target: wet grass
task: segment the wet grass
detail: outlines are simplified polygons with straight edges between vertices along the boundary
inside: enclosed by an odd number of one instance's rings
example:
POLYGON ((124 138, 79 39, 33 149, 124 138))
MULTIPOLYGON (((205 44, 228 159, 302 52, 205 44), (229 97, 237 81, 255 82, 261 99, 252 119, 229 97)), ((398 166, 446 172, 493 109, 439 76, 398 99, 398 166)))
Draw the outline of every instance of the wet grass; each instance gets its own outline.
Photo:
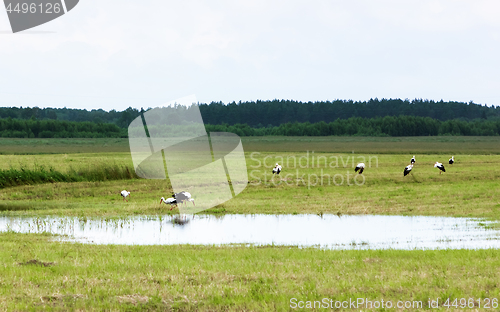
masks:
POLYGON ((326 298, 342 301, 359 298, 389 301, 422 301, 425 306, 430 298, 439 299, 441 304, 448 298, 482 298, 500 298, 499 283, 500 250, 486 250, 397 251, 391 250, 337 251, 274 246, 258 247, 229 246, 225 247, 197 246, 106 246, 52 242, 48 235, 0 233, 0 308, 10 310, 82 310, 219 311, 290 311, 290 300, 295 297, 299 301, 320 301, 326 298))

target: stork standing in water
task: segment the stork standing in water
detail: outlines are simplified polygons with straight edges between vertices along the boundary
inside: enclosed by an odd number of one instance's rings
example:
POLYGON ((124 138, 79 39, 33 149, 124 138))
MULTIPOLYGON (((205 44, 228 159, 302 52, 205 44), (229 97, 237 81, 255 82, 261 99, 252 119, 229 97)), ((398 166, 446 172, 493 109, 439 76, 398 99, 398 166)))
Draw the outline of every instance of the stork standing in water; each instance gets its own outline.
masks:
POLYGON ((437 161, 434 165, 434 167, 439 169, 440 170, 439 172, 441 175, 441 172, 445 172, 445 169, 443 164, 438 162, 437 161))
POLYGON ((359 170, 359 174, 362 174, 365 168, 365 164, 363 163, 358 163, 354 170, 356 171, 354 172, 358 172, 359 170))
POLYGON ((189 201, 193 203, 193 206, 195 206, 194 199, 191 198, 191 194, 189 192, 181 191, 183 192, 176 193, 171 196, 176 200, 177 203, 181 203, 181 204, 186 202, 189 201))
POLYGON ((120 193, 123 198, 124 201, 125 199, 128 203, 128 200, 125 198, 129 196, 130 196, 130 192, 125 191, 127 190, 122 190, 124 191, 120 191, 122 192, 120 193))
POLYGON ((279 175, 282 169, 282 167, 277 163, 276 162, 276 166, 273 168, 272 173, 278 175, 279 175))
POLYGON ((449 160, 449 164, 452 165, 454 162, 454 156, 452 156, 449 160))
POLYGON ((160 206, 162 202, 163 203, 167 204, 171 205, 170 211, 171 210, 172 210, 174 205, 177 206, 177 202, 175 198, 170 198, 164 199, 164 197, 161 197, 160 202, 160 206))
POLYGON ((406 166, 404 170, 404 176, 408 175, 412 170, 413 166, 413 164, 409 164, 411 165, 406 166))
POLYGON ((416 161, 415 158, 415 154, 410 161, 411 165, 414 165, 416 161))
MULTIPOLYGON (((178 193, 174 193, 170 199, 170 200, 174 199, 176 204, 181 204, 183 203, 188 204, 185 202, 189 201, 193 203, 193 206, 195 206, 194 200, 189 192, 183 191, 178 193)), ((171 221, 174 223, 179 225, 183 225, 188 223, 190 219, 187 219, 187 215, 181 213, 180 217, 176 217, 171 221)))

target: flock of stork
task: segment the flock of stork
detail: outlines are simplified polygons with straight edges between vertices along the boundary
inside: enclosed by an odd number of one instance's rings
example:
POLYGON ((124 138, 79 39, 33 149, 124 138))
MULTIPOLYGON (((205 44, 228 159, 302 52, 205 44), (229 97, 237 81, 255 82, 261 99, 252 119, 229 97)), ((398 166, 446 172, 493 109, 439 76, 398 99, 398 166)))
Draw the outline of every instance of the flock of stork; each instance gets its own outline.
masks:
MULTIPOLYGON (((407 175, 411 172, 416 161, 415 156, 413 156, 410 161, 409 165, 405 167, 405 168, 403 173, 405 177, 407 175)), ((358 163, 354 170, 360 174, 362 174, 365 169, 365 164, 363 163, 358 163)), ((277 162, 276 164, 272 171, 274 175, 279 175, 282 170, 282 168, 277 162)), ((443 164, 439 162, 434 163, 434 167, 440 169, 439 173, 441 174, 441 172, 446 172, 445 168, 443 164)), ((449 160, 449 164, 452 165, 454 162, 454 156, 452 156, 449 160)))
MULTIPOLYGON (((178 204, 187 204, 188 201, 193 203, 195 206, 194 200, 189 192, 182 191, 178 193, 174 193, 171 198, 166 199, 163 197, 160 198, 160 204, 164 203, 171 206, 171 210, 178 204)), ((410 161, 409 165, 405 167, 403 174, 406 176, 411 172, 416 161, 415 156, 413 156, 410 161)), ((360 174, 362 174, 365 168, 365 163, 358 163, 354 170, 360 174)), ((275 166, 272 170, 273 175, 278 175, 282 172, 282 168, 277 162, 275 166)), ((439 162, 434 163, 434 167, 440 169, 439 173, 446 172, 444 165, 439 162)), ((130 196, 130 192, 124 190, 120 193, 123 198, 123 200, 128 202, 127 196, 128 197, 130 196)), ((454 155, 449 159, 449 163, 451 166, 454 162, 454 155)))
MULTIPOLYGON (((416 161, 415 156, 413 156, 410 161, 410 165, 406 166, 403 172, 404 176, 408 175, 411 172, 416 161)), ((357 172, 360 174, 364 171, 365 167, 365 163, 360 163, 355 167, 355 172, 357 172)), ((440 169, 439 173, 441 174, 441 172, 446 172, 445 168, 443 164, 439 162, 434 163, 434 167, 440 169)), ((454 156, 452 156, 449 160, 449 164, 452 165, 454 162, 454 156)))

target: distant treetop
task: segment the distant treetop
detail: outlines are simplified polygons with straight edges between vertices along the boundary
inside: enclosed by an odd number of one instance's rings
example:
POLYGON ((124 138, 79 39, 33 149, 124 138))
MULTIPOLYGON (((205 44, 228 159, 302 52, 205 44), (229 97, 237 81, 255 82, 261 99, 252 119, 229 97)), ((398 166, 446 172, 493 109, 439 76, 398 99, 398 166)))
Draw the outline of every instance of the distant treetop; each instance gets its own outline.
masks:
MULTIPOLYGON (((259 127, 278 126, 282 124, 293 122, 307 122, 314 123, 322 121, 329 123, 338 119, 347 119, 353 117, 371 118, 389 116, 410 116, 429 117, 443 121, 455 119, 461 119, 467 121, 477 119, 496 119, 500 117, 500 108, 483 106, 472 102, 467 103, 450 101, 449 102, 417 99, 412 100, 390 99, 380 99, 375 98, 368 101, 336 100, 332 101, 304 102, 289 100, 279 100, 223 103, 219 102, 212 102, 208 104, 198 104, 205 124, 222 125, 247 124, 252 127, 259 127)), ((140 115, 140 111, 130 107, 123 111, 112 110, 108 112, 101 109, 88 111, 84 109, 21 107, 0 107, 0 118, 48 120, 83 121, 98 123, 112 123, 122 128, 126 128, 130 122, 140 115)))

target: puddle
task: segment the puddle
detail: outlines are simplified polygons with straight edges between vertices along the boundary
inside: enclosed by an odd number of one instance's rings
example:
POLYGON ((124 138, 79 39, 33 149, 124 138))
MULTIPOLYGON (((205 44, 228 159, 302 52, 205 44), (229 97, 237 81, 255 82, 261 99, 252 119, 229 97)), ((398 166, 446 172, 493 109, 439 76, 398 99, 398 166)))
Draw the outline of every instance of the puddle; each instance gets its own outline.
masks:
POLYGON ((0 232, 9 230, 25 233, 37 233, 48 232, 55 234, 68 235, 61 240, 97 244, 158 245, 191 244, 214 245, 233 244, 274 245, 290 245, 304 247, 312 246, 330 249, 467 249, 500 248, 500 231, 486 228, 482 226, 492 223, 478 219, 441 217, 365 215, 361 216, 313 215, 227 215, 221 216, 197 215, 181 222, 170 216, 138 217, 116 220, 94 219, 83 219, 75 217, 58 217, 24 218, 0 217, 0 232))

